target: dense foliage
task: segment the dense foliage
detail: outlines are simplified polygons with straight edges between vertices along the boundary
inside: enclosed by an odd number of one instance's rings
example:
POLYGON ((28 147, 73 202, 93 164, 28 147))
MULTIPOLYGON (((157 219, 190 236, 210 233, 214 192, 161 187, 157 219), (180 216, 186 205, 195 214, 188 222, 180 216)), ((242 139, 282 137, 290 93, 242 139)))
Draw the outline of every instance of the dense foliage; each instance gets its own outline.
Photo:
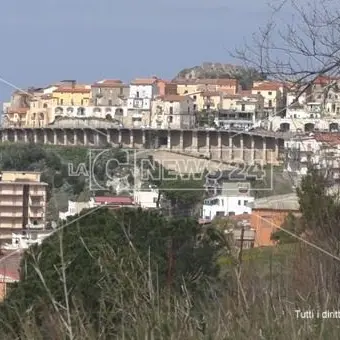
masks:
POLYGON ((212 279, 216 280, 219 272, 216 260, 219 253, 225 246, 224 239, 215 229, 207 228, 204 232, 194 219, 166 219, 157 213, 125 209, 113 212, 101 209, 90 214, 60 231, 44 242, 41 247, 37 246, 25 254, 21 267, 21 281, 10 293, 0 311, 7 316, 7 324, 20 326, 20 318, 29 310, 33 312, 38 323, 43 322, 45 310, 64 304, 67 299, 71 310, 77 307, 74 303, 83 305, 90 321, 99 327, 98 312, 102 303, 112 310, 116 309, 114 321, 110 328, 119 327, 122 315, 118 307, 122 299, 128 303, 133 293, 133 286, 137 283, 129 281, 135 276, 142 278, 148 276, 151 285, 155 285, 158 291, 170 290, 171 294, 198 294, 207 287, 212 279), (106 296, 110 292, 110 296, 106 296))

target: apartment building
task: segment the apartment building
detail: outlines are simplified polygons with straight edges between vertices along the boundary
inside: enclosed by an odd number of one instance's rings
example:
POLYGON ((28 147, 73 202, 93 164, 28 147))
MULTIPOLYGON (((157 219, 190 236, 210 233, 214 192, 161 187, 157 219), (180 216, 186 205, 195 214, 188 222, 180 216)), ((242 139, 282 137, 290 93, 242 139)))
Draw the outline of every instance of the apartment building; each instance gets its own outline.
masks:
POLYGON ((286 97, 286 89, 283 84, 275 82, 271 82, 267 81, 268 82, 263 82, 255 83, 252 89, 252 94, 257 95, 255 94, 261 95, 264 99, 264 110, 268 116, 279 114, 283 114, 285 105, 286 97))
POLYGON ((36 172, 16 172, 5 171, 0 173, 0 239, 11 239, 12 232, 33 228, 31 229, 44 228, 45 226, 46 204, 46 194, 47 184, 42 182, 40 178, 41 174, 36 172))
POLYGON ((113 79, 105 79, 97 82, 91 85, 91 101, 93 106, 120 106, 124 105, 126 100, 129 95, 129 86, 125 84, 120 80, 113 79))
POLYGON ((285 171, 289 174, 291 178, 296 180, 297 184, 303 175, 307 174, 309 166, 312 166, 317 169, 325 172, 331 180, 339 182, 340 178, 340 139, 337 133, 324 133, 320 134, 313 134, 307 137, 294 138, 285 142, 285 171))
POLYGON ((246 95, 227 95, 222 95, 220 106, 219 115, 215 122, 219 126, 227 128, 238 129, 249 129, 255 126, 260 124, 260 120, 264 118, 264 99, 261 95, 257 94, 253 95, 250 94, 246 95))
POLYGON ((182 129, 186 128, 188 129, 193 128, 195 124, 195 119, 193 107, 193 100, 189 96, 169 95, 158 97, 152 102, 152 106, 151 127, 157 128, 168 129, 175 129, 173 128, 182 129))
POLYGON ((251 213, 251 209, 248 205, 255 200, 250 194, 250 182, 227 182, 222 184, 221 193, 220 195, 217 195, 205 200, 204 201, 201 213, 202 220, 210 221, 217 217, 231 216, 251 213))
POLYGON ((154 97, 159 95, 158 79, 157 77, 143 79, 139 78, 132 81, 130 85, 130 89, 129 96, 127 103, 128 114, 131 118, 131 126, 135 127, 139 127, 151 124, 151 112, 152 100, 154 97))

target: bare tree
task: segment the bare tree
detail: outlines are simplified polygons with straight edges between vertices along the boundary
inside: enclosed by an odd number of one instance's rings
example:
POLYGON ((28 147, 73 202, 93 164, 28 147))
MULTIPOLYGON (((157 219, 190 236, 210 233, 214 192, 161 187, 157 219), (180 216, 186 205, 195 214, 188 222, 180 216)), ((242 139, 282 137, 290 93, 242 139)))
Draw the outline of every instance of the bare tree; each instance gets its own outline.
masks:
POLYGON ((313 83, 315 79, 321 76, 328 76, 331 83, 333 77, 338 76, 340 72, 340 2, 336 0, 327 0, 323 1, 317 0, 273 0, 270 6, 271 16, 265 27, 260 28, 258 32, 253 35, 252 41, 236 51, 233 56, 241 60, 249 67, 254 67, 269 77, 298 84, 304 84, 299 88, 302 92, 309 88, 313 83))

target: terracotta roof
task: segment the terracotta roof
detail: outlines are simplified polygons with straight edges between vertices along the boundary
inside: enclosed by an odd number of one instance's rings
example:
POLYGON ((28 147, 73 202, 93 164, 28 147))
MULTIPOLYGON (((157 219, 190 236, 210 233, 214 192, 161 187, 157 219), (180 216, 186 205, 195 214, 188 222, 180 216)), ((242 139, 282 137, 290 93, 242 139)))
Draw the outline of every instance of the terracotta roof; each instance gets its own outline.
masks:
POLYGON ((175 95, 174 95, 168 94, 170 95, 159 96, 158 99, 165 101, 175 102, 179 102, 185 100, 189 99, 188 98, 187 96, 175 95))
POLYGON ((241 95, 237 94, 223 94, 223 98, 237 99, 241 99, 242 97, 241 95))
POLYGON ((26 114, 29 109, 30 108, 8 108, 7 111, 7 113, 11 114, 12 113, 22 114, 26 114))
POLYGON ((158 80, 156 77, 154 78, 138 78, 132 81, 131 84, 132 85, 151 85, 155 84, 158 80))
POLYGON ((221 96, 221 93, 217 91, 205 91, 207 92, 202 92, 202 96, 205 97, 221 96))
POLYGON ((251 214, 240 214, 242 215, 228 216, 228 218, 234 221, 239 222, 245 221, 250 222, 251 218, 251 214))
POLYGON ((109 79, 105 80, 99 81, 91 85, 91 87, 96 88, 114 88, 127 87, 127 85, 123 84, 124 83, 120 80, 116 79, 109 79))
POLYGON ((54 91, 52 92, 57 93, 90 93, 90 89, 80 85, 75 85, 74 87, 70 86, 61 86, 54 91))
POLYGON ((254 87, 253 86, 253 91, 277 91, 283 86, 276 83, 262 83, 264 84, 260 84, 254 87))
POLYGON ((18 281, 20 278, 19 271, 20 267, 20 263, 22 254, 19 252, 14 251, 14 252, 9 253, 5 254, 0 257, 0 281, 10 282, 13 281, 18 281))
POLYGON ((239 94, 243 96, 251 96, 252 95, 252 91, 250 90, 241 90, 243 91, 239 91, 239 94))
POLYGON ((333 81, 335 81, 340 80, 340 78, 338 77, 322 76, 320 76, 316 78, 313 83, 317 85, 326 85, 333 81))
POLYGON ((103 204, 107 204, 126 205, 130 205, 134 204, 133 198, 125 196, 99 196, 95 197, 95 203, 103 204))
POLYGON ((333 145, 340 145, 340 135, 337 133, 323 133, 321 134, 314 134, 314 137, 317 142, 325 143, 333 145))

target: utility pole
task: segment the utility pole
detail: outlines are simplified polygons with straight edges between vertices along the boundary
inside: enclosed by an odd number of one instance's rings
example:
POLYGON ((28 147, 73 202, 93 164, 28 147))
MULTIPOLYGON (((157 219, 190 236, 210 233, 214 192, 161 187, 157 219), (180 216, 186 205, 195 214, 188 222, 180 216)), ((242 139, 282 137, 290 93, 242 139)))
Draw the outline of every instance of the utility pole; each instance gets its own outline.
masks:
POLYGON ((242 222, 241 236, 240 245, 240 249, 238 259, 238 273, 240 276, 240 272, 243 258, 242 259, 243 253, 243 249, 244 235, 245 227, 244 229, 244 225, 242 222))

